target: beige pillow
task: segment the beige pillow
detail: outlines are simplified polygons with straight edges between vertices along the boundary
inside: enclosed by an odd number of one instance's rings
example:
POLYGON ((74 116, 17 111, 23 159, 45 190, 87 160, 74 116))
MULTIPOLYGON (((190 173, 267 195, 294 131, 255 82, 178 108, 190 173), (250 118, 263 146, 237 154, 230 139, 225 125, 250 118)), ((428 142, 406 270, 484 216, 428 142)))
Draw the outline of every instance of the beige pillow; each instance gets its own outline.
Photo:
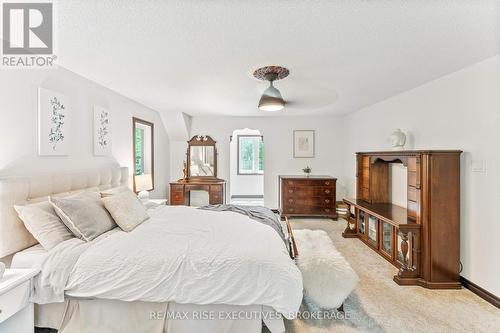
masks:
POLYGON ((140 224, 149 218, 145 208, 136 196, 132 191, 126 191, 121 193, 101 199, 104 205, 120 228, 127 232, 131 231, 140 224))
POLYGON ((20 218, 23 222, 26 228, 41 245, 47 251, 64 241, 74 237, 70 230, 66 227, 56 213, 53 207, 47 200, 39 203, 21 206, 14 206, 20 218))
POLYGON ((74 196, 63 198, 49 197, 49 201, 53 206, 55 211, 62 221, 75 236, 85 241, 90 241, 102 234, 116 227, 115 223, 102 203, 100 199, 100 194, 96 192, 83 192, 74 196))
POLYGON ((111 196, 119 194, 125 192, 129 192, 134 193, 126 186, 121 186, 113 188, 103 191, 100 192, 102 198, 111 196))

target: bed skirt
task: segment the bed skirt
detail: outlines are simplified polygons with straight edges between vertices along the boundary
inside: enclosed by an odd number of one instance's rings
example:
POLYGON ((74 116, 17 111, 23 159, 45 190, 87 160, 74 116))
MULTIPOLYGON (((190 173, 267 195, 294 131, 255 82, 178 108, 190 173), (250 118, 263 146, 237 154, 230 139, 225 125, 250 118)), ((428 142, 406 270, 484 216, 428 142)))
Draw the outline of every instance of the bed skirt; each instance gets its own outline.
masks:
POLYGON ((64 303, 55 303, 43 305, 35 304, 35 326, 56 329, 61 333, 101 332, 106 333, 138 333, 142 332, 157 333, 261 333, 263 321, 272 333, 281 333, 285 331, 283 320, 273 309, 259 305, 240 306, 232 305, 206 305, 180 304, 172 302, 159 303, 135 301, 131 302, 108 300, 67 299, 64 303))

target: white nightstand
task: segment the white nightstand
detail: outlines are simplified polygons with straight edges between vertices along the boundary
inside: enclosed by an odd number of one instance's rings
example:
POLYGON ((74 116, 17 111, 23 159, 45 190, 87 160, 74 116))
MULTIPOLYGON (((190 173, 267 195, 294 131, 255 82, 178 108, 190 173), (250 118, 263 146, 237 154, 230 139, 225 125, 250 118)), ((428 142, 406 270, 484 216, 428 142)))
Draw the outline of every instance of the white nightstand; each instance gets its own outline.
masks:
POLYGON ((29 302, 29 298, 32 280, 35 275, 39 273, 39 270, 33 269, 7 269, 4 275, 0 281, 0 333, 16 332, 23 333, 34 332, 34 304, 29 302))

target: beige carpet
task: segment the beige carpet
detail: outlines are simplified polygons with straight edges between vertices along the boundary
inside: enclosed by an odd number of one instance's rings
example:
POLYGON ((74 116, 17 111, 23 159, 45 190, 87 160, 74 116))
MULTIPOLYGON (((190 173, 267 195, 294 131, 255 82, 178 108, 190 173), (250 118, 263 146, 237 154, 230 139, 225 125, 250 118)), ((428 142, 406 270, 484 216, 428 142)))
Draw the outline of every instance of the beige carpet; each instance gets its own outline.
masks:
MULTIPOLYGON (((293 219, 292 223, 293 229, 321 229, 326 231, 332 239, 335 246, 346 258, 360 277, 360 281, 356 289, 345 302, 345 308, 347 319, 330 319, 326 320, 298 319, 285 322, 286 332, 295 333, 352 332, 487 332, 500 332, 500 310, 475 295, 466 289, 458 290, 430 290, 419 287, 401 287, 393 282, 392 278, 396 271, 395 267, 390 264, 357 239, 343 239, 341 233, 345 227, 345 220, 334 221, 323 219, 293 219)), ((302 309, 312 308, 303 302, 302 309)))

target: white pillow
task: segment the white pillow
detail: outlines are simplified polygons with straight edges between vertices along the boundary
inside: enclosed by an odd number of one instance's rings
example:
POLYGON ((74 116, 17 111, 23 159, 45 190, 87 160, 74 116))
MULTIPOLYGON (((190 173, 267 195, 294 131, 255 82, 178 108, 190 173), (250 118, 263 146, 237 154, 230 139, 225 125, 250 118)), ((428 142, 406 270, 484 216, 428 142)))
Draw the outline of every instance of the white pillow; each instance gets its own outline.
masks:
POLYGON ((96 192, 83 192, 74 196, 62 198, 49 197, 49 201, 62 221, 71 231, 75 236, 85 241, 90 241, 104 233, 116 227, 116 225, 112 218, 104 207, 100 199, 100 194, 96 192))
POLYGON ((126 191, 115 195, 106 197, 101 199, 104 205, 120 228, 127 232, 131 231, 136 227, 149 218, 145 208, 143 205, 132 191, 126 191))
POLYGON ((20 206, 16 205, 14 207, 26 228, 41 245, 47 251, 51 249, 60 243, 66 240, 74 237, 70 230, 66 227, 56 213, 53 207, 48 201, 38 203, 20 206))

